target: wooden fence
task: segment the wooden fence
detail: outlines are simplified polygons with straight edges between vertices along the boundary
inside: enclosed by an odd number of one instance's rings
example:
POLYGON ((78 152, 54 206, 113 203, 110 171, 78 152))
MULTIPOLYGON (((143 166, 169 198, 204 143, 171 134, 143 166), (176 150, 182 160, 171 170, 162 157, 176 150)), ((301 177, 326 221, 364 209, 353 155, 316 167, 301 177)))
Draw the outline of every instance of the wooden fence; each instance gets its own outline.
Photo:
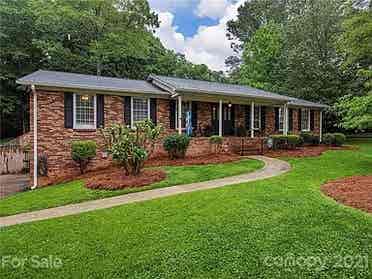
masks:
POLYGON ((8 144, 4 145, 0 145, 0 174, 11 174, 25 172, 29 171, 29 153, 23 150, 22 146, 15 144, 8 144))

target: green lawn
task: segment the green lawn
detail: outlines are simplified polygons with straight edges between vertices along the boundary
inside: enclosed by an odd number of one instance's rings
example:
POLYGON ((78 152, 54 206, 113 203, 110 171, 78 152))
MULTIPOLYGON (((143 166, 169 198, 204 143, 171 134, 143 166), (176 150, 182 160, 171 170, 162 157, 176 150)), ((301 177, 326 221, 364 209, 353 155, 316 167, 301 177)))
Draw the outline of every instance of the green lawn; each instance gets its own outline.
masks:
POLYGON ((359 142, 360 150, 330 151, 319 157, 312 158, 288 159, 293 167, 292 171, 278 177, 205 191, 201 191, 56 219, 4 228, 0 235, 0 255, 26 259, 24 268, 12 268, 6 261, 1 270, 2 278, 236 278, 371 278, 372 266, 372 215, 341 205, 319 192, 320 185, 328 180, 346 176, 372 174, 372 142, 359 142), (50 257, 61 260, 63 266, 53 269, 37 269, 37 263, 28 260, 32 257, 50 257))
POLYGON ((84 187, 83 181, 75 181, 21 193, 16 194, 5 199, 0 200, 0 216, 12 215, 18 213, 47 208, 90 200, 97 199, 134 192, 157 188, 203 181, 250 172, 263 167, 263 163, 256 160, 247 159, 236 162, 221 164, 201 165, 191 166, 165 167, 167 174, 167 178, 160 182, 148 186, 142 187, 130 188, 118 191, 96 190, 88 189, 84 187))

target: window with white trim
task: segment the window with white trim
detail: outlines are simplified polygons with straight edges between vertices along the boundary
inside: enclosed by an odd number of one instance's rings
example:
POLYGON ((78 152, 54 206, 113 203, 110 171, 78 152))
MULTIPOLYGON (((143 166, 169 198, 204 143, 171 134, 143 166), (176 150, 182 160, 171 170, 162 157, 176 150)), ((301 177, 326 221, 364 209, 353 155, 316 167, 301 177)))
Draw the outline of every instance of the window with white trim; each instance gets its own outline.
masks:
POLYGON ((150 99, 144 98, 136 98, 132 97, 132 114, 131 112, 132 118, 132 124, 134 124, 137 122, 149 119, 150 117, 150 99))
POLYGON ((259 130, 261 129, 261 106, 255 106, 254 109, 254 129, 259 130))
POLYGON ((278 110, 279 122, 279 131, 283 131, 284 129, 284 110, 281 106, 278 110))
POLYGON ((306 109, 301 109, 301 131, 310 131, 310 109, 306 109))
POLYGON ((96 129, 96 96, 94 95, 79 94, 75 93, 73 97, 74 129, 96 129))

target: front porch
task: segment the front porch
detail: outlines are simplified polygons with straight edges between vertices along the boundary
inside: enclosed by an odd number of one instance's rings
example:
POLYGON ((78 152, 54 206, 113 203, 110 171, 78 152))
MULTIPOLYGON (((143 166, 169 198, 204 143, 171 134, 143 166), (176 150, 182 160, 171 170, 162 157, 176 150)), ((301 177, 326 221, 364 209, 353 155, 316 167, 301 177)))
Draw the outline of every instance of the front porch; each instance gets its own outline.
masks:
POLYGON ((185 97, 179 95, 172 100, 170 109, 171 121, 174 120, 174 128, 179 133, 185 133, 194 137, 209 137, 213 135, 217 135, 225 137, 239 137, 248 138, 265 137, 274 134, 287 134, 289 129, 288 120, 288 106, 284 103, 265 101, 249 100, 236 98, 222 99, 216 100, 216 98, 193 98, 189 96, 185 97))

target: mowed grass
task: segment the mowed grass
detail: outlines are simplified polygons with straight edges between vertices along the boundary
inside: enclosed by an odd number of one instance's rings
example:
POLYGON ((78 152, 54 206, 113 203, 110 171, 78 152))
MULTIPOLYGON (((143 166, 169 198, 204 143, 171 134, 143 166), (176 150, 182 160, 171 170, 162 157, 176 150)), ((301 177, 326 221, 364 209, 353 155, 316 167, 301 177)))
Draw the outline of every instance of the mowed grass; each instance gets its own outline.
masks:
POLYGON ((372 215, 341 205, 320 193, 320 185, 329 180, 352 175, 372 174, 372 142, 359 142, 360 150, 330 151, 319 157, 289 160, 293 167, 292 171, 275 178, 210 190, 191 193, 56 219, 4 228, 0 234, 0 255, 28 259, 32 257, 53 257, 61 260, 62 267, 38 269, 36 263, 26 259, 24 268, 14 268, 9 264, 4 264, 1 273, 4 278, 371 278, 372 266, 372 215))
POLYGON ((165 167, 167 174, 167 178, 163 181, 142 187, 129 188, 117 191, 99 190, 92 190, 84 187, 84 182, 80 180, 38 189, 36 190, 16 194, 0 200, 0 216, 5 216, 30 211, 59 206, 63 205, 108 197, 157 188, 203 181, 241 174, 251 172, 263 167, 263 162, 249 159, 245 159, 237 162, 222 164, 198 165, 191 166, 165 167))

